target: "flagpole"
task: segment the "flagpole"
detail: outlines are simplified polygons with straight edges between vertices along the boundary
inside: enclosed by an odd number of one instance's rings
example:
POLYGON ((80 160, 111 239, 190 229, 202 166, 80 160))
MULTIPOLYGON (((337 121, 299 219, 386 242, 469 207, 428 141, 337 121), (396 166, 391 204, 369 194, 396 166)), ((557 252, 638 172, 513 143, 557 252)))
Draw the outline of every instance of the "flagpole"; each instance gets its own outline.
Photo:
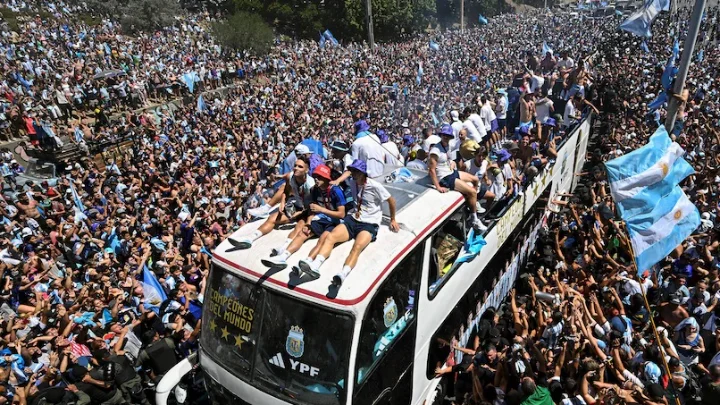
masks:
POLYGON ((706 4, 706 0, 696 0, 694 5, 689 27, 688 33, 686 37, 680 65, 673 89, 669 100, 668 111, 665 123, 665 126, 671 134, 674 130, 677 113, 681 103, 679 98, 683 92, 690 65, 691 64, 695 46, 704 10, 706 4))
MULTIPOLYGON (((664 367, 668 377, 669 383, 672 389, 675 399, 675 405, 681 405, 676 387, 672 380, 672 373, 669 368, 669 365, 662 350, 662 345, 658 331, 654 320, 653 313, 650 307, 647 297, 644 285, 641 284, 641 290, 646 311, 648 312, 654 336, 659 349, 664 367)), ((625 234, 628 244, 630 252, 632 256, 636 274, 638 274, 640 270, 637 264, 635 252, 627 229, 627 223, 623 220, 623 224, 625 228, 625 234)))
POLYGON ((375 45, 374 40, 373 24, 372 9, 372 5, 371 0, 365 0, 366 9, 367 27, 368 41, 370 49, 373 50, 375 45))

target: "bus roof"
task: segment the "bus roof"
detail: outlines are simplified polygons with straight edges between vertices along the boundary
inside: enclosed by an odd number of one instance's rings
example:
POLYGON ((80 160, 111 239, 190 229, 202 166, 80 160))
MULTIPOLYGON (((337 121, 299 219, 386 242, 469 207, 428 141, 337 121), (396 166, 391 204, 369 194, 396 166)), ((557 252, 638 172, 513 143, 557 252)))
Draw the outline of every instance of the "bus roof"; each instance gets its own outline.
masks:
MULTIPOLYGON (((442 221, 455 211, 463 202, 462 196, 456 192, 442 194, 432 190, 427 172, 412 171, 419 179, 412 183, 385 183, 385 179, 396 167, 386 167, 385 174, 374 179, 384 184, 397 203, 396 219, 402 229, 396 234, 389 230, 387 204, 383 207, 384 218, 375 242, 371 243, 360 256, 356 266, 339 289, 332 285, 332 277, 340 271, 352 246, 352 241, 338 245, 320 269, 321 278, 314 280, 305 275, 297 276, 290 269, 297 265, 299 260, 307 256, 317 240, 313 239, 305 243, 302 248, 288 259, 288 266, 284 269, 271 269, 261 263, 261 259, 268 258, 273 247, 281 246, 292 229, 277 229, 255 241, 252 248, 245 250, 238 250, 226 239, 214 250, 214 261, 223 267, 232 269, 251 280, 260 282, 273 289, 326 305, 341 308, 355 305, 363 301, 370 293, 388 274, 390 269, 395 265, 415 246, 420 242, 442 221)), ((229 237, 236 240, 250 234, 262 224, 263 219, 245 225, 229 237)))

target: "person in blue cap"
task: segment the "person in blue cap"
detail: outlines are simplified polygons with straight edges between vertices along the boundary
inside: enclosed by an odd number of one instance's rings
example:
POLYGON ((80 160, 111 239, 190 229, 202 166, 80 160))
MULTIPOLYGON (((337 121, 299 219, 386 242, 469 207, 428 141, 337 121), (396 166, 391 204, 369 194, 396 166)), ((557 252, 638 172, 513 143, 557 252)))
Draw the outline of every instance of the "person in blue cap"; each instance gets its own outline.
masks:
POLYGON ((455 163, 452 159, 450 153, 450 142, 454 137, 453 127, 445 123, 437 134, 441 137, 441 142, 431 146, 429 153, 428 166, 428 170, 432 183, 439 192, 444 193, 451 191, 458 191, 464 196, 471 213, 470 219, 473 227, 480 232, 484 232, 487 228, 476 215, 477 209, 477 190, 479 182, 478 178, 470 173, 458 171, 455 163), (467 182, 471 182, 474 186, 469 186, 467 182))
MULTIPOLYGON (((382 175, 386 161, 386 155, 389 153, 383 148, 382 143, 378 137, 370 131, 370 125, 364 120, 359 120, 354 124, 355 134, 355 139, 351 147, 351 154, 353 159, 360 159, 367 163, 367 172, 370 177, 377 177, 382 175)), ((350 177, 348 173, 345 177, 350 177)))
POLYGON ((342 270, 332 278, 335 285, 341 285, 357 263, 358 257, 367 246, 376 239, 379 228, 382 221, 382 203, 387 202, 390 214, 390 222, 389 227, 392 232, 399 232, 399 226, 395 219, 396 209, 395 200, 381 183, 369 178, 366 162, 358 159, 353 162, 348 168, 352 175, 350 183, 355 206, 353 210, 343 218, 343 222, 335 227, 325 240, 320 242, 319 250, 313 249, 310 257, 299 261, 300 270, 314 278, 320 277, 319 268, 331 253, 334 246, 352 239, 355 240, 351 251, 344 263, 342 270))

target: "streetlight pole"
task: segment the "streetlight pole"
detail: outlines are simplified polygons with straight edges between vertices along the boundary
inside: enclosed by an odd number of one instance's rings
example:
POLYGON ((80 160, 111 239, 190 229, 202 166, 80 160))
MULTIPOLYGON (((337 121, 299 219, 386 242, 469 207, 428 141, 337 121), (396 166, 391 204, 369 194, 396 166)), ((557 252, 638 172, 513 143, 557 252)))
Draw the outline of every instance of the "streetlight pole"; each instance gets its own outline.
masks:
POLYGON ((373 26, 372 9, 372 5, 371 0, 365 0, 366 8, 367 34, 368 32, 368 42, 371 50, 374 49, 374 39, 373 26))
POLYGON ((464 32, 464 0, 461 0, 461 5, 460 22, 461 32, 464 32))
POLYGON ((698 33, 700 28, 703 12, 706 4, 706 0, 696 0, 694 5, 689 27, 685 42, 680 65, 673 89, 672 90, 673 95, 669 96, 668 110, 665 125, 667 131, 671 133, 674 129, 677 113, 681 103, 678 97, 682 95, 690 66, 694 53, 698 33))

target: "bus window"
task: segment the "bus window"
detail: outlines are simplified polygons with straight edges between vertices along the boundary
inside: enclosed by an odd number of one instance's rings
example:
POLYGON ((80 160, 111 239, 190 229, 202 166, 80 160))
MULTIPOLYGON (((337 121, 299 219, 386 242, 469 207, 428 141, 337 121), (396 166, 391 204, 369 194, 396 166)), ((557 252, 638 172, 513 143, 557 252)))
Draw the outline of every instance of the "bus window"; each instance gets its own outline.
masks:
POLYGON ((452 215, 432 237, 432 249, 429 267, 429 297, 432 299, 455 270, 454 263, 461 251, 464 244, 466 235, 464 210, 460 210, 452 215))
MULTIPOLYGON (((362 385, 375 371, 376 367, 384 357, 390 358, 392 354, 407 349, 411 360, 414 347, 414 340, 415 322, 417 310, 417 294, 423 261, 424 243, 417 247, 398 265, 376 293, 366 312, 361 332, 356 359, 356 372, 358 385, 362 385), (402 340, 401 346, 409 342, 411 347, 400 348, 395 345, 402 340), (412 331, 412 340, 405 339, 408 331, 412 331)), ((399 369, 395 382, 402 371, 399 363, 388 360, 385 367, 391 367, 399 369)), ((402 367, 409 366, 409 362, 402 367)))

